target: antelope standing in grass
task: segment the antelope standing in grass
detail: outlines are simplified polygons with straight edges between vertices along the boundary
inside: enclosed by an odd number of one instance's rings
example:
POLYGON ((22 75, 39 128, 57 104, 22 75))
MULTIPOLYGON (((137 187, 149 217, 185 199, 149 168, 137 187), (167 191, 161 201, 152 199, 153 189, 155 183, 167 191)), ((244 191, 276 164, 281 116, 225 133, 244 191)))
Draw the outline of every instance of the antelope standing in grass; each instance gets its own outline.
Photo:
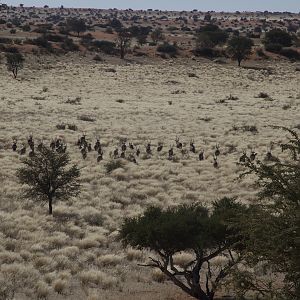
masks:
POLYGON ((157 147, 157 152, 161 152, 163 148, 163 144, 161 143, 159 143, 157 147))
POLYGON ((219 166, 218 160, 217 156, 215 156, 213 157, 214 161, 213 164, 214 168, 218 168, 219 166))
POLYGON ((182 149, 183 145, 179 140, 178 136, 177 138, 176 136, 175 143, 176 141, 176 146, 178 149, 182 149))
POLYGON ((191 140, 190 143, 190 151, 195 154, 196 152, 194 141, 195 140, 191 140))
POLYGON ((199 154, 199 160, 202 161, 204 160, 204 150, 201 150, 199 154))
POLYGON ((243 153, 241 157, 239 159, 240 164, 241 163, 245 163, 248 159, 248 157, 245 151, 243 151, 243 153))
POLYGON ((256 159, 257 153, 253 150, 252 149, 250 156, 250 161, 252 161, 252 162, 256 159))
POLYGON ((153 154, 152 153, 151 147, 151 143, 149 141, 148 144, 144 147, 146 147, 146 153, 149 155, 153 154))
POLYGON ((17 150, 17 140, 13 140, 12 147, 13 152, 16 152, 17 150))
POLYGON ((216 148, 215 146, 216 149, 214 154, 217 158, 220 154, 220 149, 219 144, 216 144, 216 148))

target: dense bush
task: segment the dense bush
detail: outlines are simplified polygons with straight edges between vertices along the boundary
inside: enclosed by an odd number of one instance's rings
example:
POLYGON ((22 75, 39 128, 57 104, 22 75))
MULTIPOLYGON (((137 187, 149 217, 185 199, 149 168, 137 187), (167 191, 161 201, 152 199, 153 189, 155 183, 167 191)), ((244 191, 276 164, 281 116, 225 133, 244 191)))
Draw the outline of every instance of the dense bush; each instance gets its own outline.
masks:
POLYGON ((69 38, 66 38, 62 44, 62 46, 61 46, 63 50, 67 51, 71 51, 71 52, 80 50, 78 45, 74 43, 73 39, 69 38))
POLYGON ((94 36, 93 38, 92 34, 88 33, 88 34, 82 36, 80 43, 85 46, 90 46, 90 45, 94 39, 94 36))
POLYGON ((224 54, 223 52, 213 48, 202 47, 195 49, 193 52, 195 56, 205 57, 208 58, 212 58, 224 56, 224 54))
POLYGON ((172 56, 176 55, 178 50, 176 46, 168 43, 169 42, 166 42, 161 45, 160 44, 157 48, 157 51, 163 53, 168 54, 172 56))
POLYGON ((26 32, 28 32, 32 29, 31 28, 29 24, 24 24, 26 25, 22 26, 22 30, 26 32))
POLYGON ((48 50, 51 50, 52 49, 52 45, 51 44, 48 40, 46 36, 46 35, 39 37, 33 40, 32 39, 32 44, 36 45, 36 46, 44 48, 48 50))
POLYGON ((2 37, 0 39, 0 44, 9 44, 13 41, 11 39, 2 37))
POLYGON ((92 43, 93 47, 107 54, 111 54, 109 55, 116 53, 116 44, 113 42, 108 41, 104 40, 97 40, 92 43))
POLYGON ((267 43, 269 44, 265 44, 265 50, 273 53, 279 53, 282 49, 282 45, 277 43, 267 43))
POLYGON ((49 41, 54 42, 62 42, 64 41, 64 37, 60 35, 54 34, 47 34, 45 38, 49 41))
POLYGON ((279 44, 283 47, 290 47, 292 44, 292 38, 290 34, 283 30, 279 29, 274 29, 266 33, 266 34, 264 42, 266 45, 269 44, 279 44))
POLYGON ((203 48, 201 47, 207 48, 214 47, 217 45, 222 44, 226 42, 228 38, 228 33, 220 29, 218 26, 210 24, 203 27, 197 30, 196 34, 196 38, 197 48, 203 48))
POLYGON ((300 54, 297 50, 290 48, 285 48, 281 49, 281 50, 279 54, 293 60, 300 60, 300 54))

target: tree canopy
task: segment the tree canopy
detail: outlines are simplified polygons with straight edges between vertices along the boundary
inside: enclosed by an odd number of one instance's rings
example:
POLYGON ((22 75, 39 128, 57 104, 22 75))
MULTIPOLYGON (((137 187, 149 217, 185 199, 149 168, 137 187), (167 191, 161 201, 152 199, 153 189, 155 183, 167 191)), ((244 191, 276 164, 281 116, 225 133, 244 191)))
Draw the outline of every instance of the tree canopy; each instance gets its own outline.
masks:
POLYGON ((200 300, 212 300, 222 280, 230 274, 234 267, 238 263, 239 258, 234 259, 231 251, 238 251, 241 238, 238 233, 238 227, 234 228, 228 225, 228 220, 238 218, 246 208, 236 202, 233 199, 225 198, 214 203, 212 213, 209 213, 208 209, 199 204, 185 205, 168 208, 165 211, 157 207, 151 207, 145 211, 143 215, 135 218, 127 218, 121 228, 120 235, 124 244, 140 249, 148 249, 156 253, 159 258, 151 258, 151 262, 145 266, 160 269, 176 285, 188 294, 193 297, 200 300), (174 255, 182 251, 188 251, 193 253, 194 258, 190 261, 183 268, 178 268, 174 262, 174 255), (221 269, 216 272, 212 272, 213 268, 210 263, 212 259, 222 255, 226 261, 221 269), (204 281, 206 285, 201 285, 201 272, 205 273, 204 281))
POLYGON ((283 47, 290 47, 292 44, 292 39, 291 35, 287 32, 283 30, 279 29, 273 29, 266 33, 265 39, 264 41, 265 45, 272 44, 278 44, 282 46, 283 47))
POLYGON ((229 40, 228 45, 228 52, 232 59, 236 59, 238 61, 238 65, 240 66, 242 61, 243 60, 247 58, 251 53, 252 48, 253 46, 253 42, 250 38, 244 37, 233 37, 229 40))
POLYGON ((199 48, 212 48, 220 44, 222 44, 226 42, 228 38, 228 34, 224 31, 220 29, 217 25, 210 24, 205 26, 204 26, 197 30, 196 35, 196 47, 199 48))
POLYGON ((14 52, 16 53, 6 53, 6 63, 8 71, 10 71, 12 72, 15 79, 17 78, 18 72, 19 70, 23 68, 24 63, 25 59, 24 56, 20 53, 18 52, 14 52))
POLYGON ((62 198, 66 199, 73 196, 77 196, 80 191, 80 185, 79 180, 80 172, 76 164, 67 169, 65 168, 70 164, 70 159, 68 153, 59 153, 44 146, 39 151, 38 149, 32 157, 23 159, 23 166, 17 172, 17 176, 21 184, 26 185, 24 195, 25 197, 39 201, 47 201, 49 205, 49 214, 52 214, 52 204, 54 200, 62 199, 62 198))
POLYGON ((260 202, 249 209, 249 216, 243 224, 244 231, 244 235, 248 237, 246 244, 247 252, 253 254, 249 257, 256 262, 264 261, 268 263, 273 272, 279 272, 285 276, 285 287, 282 293, 289 299, 299 299, 300 295, 300 211, 299 207, 300 203, 300 138, 296 131, 285 128, 282 129, 289 132, 291 136, 288 142, 281 145, 283 151, 290 151, 290 159, 283 161, 265 162, 259 161, 255 163, 248 160, 245 164, 247 171, 244 175, 253 174, 257 175, 257 183, 261 188, 260 195, 260 202))
POLYGON ((73 18, 69 18, 67 21, 67 28, 71 31, 76 32, 78 36, 78 38, 81 32, 85 32, 87 29, 87 27, 85 21, 83 19, 73 18))

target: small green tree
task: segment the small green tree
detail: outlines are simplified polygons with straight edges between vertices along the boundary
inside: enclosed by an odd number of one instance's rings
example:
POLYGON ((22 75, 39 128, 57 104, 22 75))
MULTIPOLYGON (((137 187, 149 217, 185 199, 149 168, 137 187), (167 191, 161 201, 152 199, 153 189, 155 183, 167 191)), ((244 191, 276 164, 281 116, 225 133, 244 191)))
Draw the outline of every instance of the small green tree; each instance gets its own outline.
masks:
POLYGON ((229 40, 228 45, 228 54, 234 59, 238 61, 238 66, 240 66, 242 61, 243 60, 247 58, 251 53, 253 45, 253 41, 249 38, 245 37, 233 37, 229 40))
POLYGON ((15 79, 17 78, 19 70, 23 68, 25 59, 21 53, 15 52, 17 53, 7 53, 6 56, 6 63, 8 71, 12 72, 15 79))
POLYGON ((267 163, 260 161, 255 163, 248 160, 243 164, 247 167, 247 171, 243 175, 253 174, 257 176, 257 183, 261 188, 259 195, 259 202, 250 209, 248 217, 243 224, 244 231, 244 235, 249 237, 245 242, 247 251, 252 254, 249 258, 257 262, 266 261, 273 272, 279 272, 285 276, 285 286, 282 292, 287 299, 300 299, 300 206, 300 138, 296 131, 286 128, 282 128, 289 132, 291 136, 288 142, 281 145, 283 151, 289 151, 291 155, 289 160, 269 162, 267 163))
POLYGON ((120 52, 120 58, 123 59, 124 59, 129 47, 130 47, 132 37, 130 32, 127 29, 123 28, 117 31, 117 36, 116 45, 120 52))
POLYGON ((143 215, 135 218, 127 218, 121 228, 120 235, 123 241, 124 245, 129 245, 138 249, 149 249, 155 253, 157 257, 151 257, 149 263, 143 266, 159 269, 176 285, 189 295, 199 300, 213 300, 216 291, 222 282, 234 269, 240 258, 234 258, 232 251, 238 251, 240 238, 237 229, 227 225, 228 220, 239 216, 243 212, 243 207, 231 199, 225 198, 213 204, 214 206, 213 213, 209 214, 208 210, 199 204, 193 205, 185 205, 164 210, 153 207, 147 209, 143 215), (179 267, 174 261, 174 256, 182 251, 187 251, 193 254, 193 258, 183 266, 179 267), (218 256, 222 256, 226 262, 220 267, 216 268, 212 266, 211 261, 218 256))
POLYGON ((164 36, 161 28, 157 28, 150 34, 152 35, 150 35, 153 42, 153 43, 157 44, 160 41, 164 40, 164 36))
POLYGON ((68 153, 58 153, 44 146, 36 152, 34 156, 22 160, 24 166, 17 171, 17 176, 21 184, 27 185, 24 195, 27 198, 32 198, 41 201, 47 201, 49 206, 49 214, 52 215, 52 205, 54 200, 58 200, 62 198, 66 199, 73 196, 77 196, 80 191, 80 185, 79 180, 80 172, 76 164, 67 169, 65 168, 70 164, 70 159, 68 153))
POLYGON ((77 33, 78 37, 80 36, 80 33, 84 32, 88 29, 87 28, 85 21, 83 19, 73 18, 69 18, 67 21, 67 27, 69 30, 77 33))

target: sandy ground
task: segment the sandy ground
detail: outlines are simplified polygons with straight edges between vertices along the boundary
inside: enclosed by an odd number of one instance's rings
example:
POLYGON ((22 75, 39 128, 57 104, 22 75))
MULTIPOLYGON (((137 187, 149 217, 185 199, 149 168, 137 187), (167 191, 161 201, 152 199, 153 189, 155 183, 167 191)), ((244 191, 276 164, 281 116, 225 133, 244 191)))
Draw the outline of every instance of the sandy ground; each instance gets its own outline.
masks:
POLYGON ((135 216, 151 205, 168 206, 199 201, 209 205, 213 201, 224 196, 237 196, 243 203, 255 199, 256 188, 248 180, 238 181, 238 174, 243 170, 236 163, 244 150, 248 153, 254 149, 262 160, 270 146, 270 142, 275 141, 273 155, 279 155, 280 149, 275 145, 285 137, 281 131, 273 129, 269 125, 280 125, 290 127, 300 126, 300 73, 295 71, 295 64, 282 62, 268 63, 273 72, 238 68, 234 65, 220 65, 203 61, 164 61, 155 65, 126 64, 122 65, 96 64, 74 57, 73 61, 43 62, 38 68, 32 69, 27 65, 20 73, 20 80, 13 80, 2 64, 0 76, 0 259, 1 270, 0 285, 23 291, 17 299, 33 299, 39 295, 50 295, 52 299, 174 299, 184 299, 183 295, 169 283, 156 283, 162 276, 136 266, 138 262, 147 260, 147 254, 130 249, 123 249, 117 238, 119 226, 125 216, 135 216), (20 189, 15 176, 16 169, 21 166, 19 155, 11 151, 12 138, 17 138, 19 146, 30 133, 34 138, 49 143, 51 139, 61 135, 67 143, 73 163, 77 163, 82 169, 82 193, 78 198, 60 202, 54 205, 54 217, 47 216, 47 208, 21 199, 20 189), (106 175, 104 164, 110 160, 109 155, 124 137, 140 147, 142 153, 137 165, 127 162, 125 167, 106 175), (84 131, 92 144, 99 135, 104 146, 104 161, 98 164, 96 160, 96 153, 90 153, 84 162, 75 142, 84 131), (189 149, 189 141, 194 138, 197 154, 182 155, 177 149, 175 162, 166 160, 169 146, 175 145, 176 135, 189 149), (213 152, 218 142, 221 152, 218 169, 213 168, 213 152), (56 125, 62 123, 78 125, 78 131, 56 130, 56 125), (149 140, 153 146, 153 157, 145 159, 145 145, 149 140), (155 148, 160 141, 165 144, 162 153, 157 154, 155 148), (200 148, 205 150, 205 161, 197 161, 200 148), (258 132, 254 134, 246 130, 244 126, 256 126, 258 132), (271 98, 263 99, 255 97, 261 92, 267 93, 271 98), (78 97, 79 105, 65 103, 68 99, 73 100, 78 97), (82 116, 89 116, 92 121, 82 121, 82 116), (116 73, 108 72, 108 68, 114 68, 116 73), (86 278, 87 286, 79 284, 86 278), (226 100, 231 95, 239 99, 226 100), (55 291, 61 291, 63 295, 58 295, 55 291))

